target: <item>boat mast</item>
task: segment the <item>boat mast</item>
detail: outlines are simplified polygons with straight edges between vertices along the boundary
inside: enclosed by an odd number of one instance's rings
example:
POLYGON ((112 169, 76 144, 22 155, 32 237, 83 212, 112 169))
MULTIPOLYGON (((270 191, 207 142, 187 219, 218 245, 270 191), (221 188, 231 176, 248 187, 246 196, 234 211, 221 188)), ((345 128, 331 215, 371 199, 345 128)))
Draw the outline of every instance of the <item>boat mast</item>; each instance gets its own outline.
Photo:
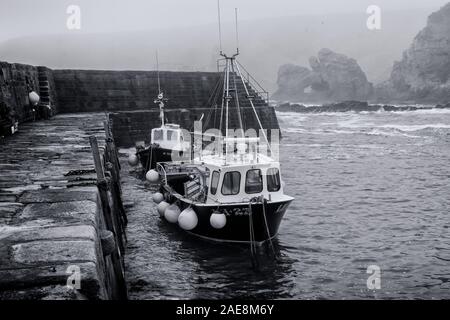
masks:
MULTIPOLYGON (((225 78, 223 90, 222 109, 222 113, 225 106, 225 165, 227 161, 228 151, 228 141, 227 141, 229 129, 229 104, 232 97, 230 94, 230 91, 234 91, 234 95, 239 125, 242 133, 244 129, 242 120, 240 107, 237 87, 235 67, 236 63, 236 58, 239 54, 238 40, 237 19, 237 8, 235 8, 236 38, 236 53, 231 56, 227 56, 222 50, 222 44, 220 16, 220 0, 218 0, 218 12, 219 34, 219 40, 220 54, 225 60, 225 78), (233 88, 234 89, 230 90, 230 73, 232 73, 233 88)), ((220 127, 222 124, 222 116, 221 120, 220 127)))
POLYGON ((247 83, 246 83, 239 67, 239 64, 236 59, 239 54, 238 20, 237 13, 237 8, 235 8, 236 46, 236 51, 232 56, 228 56, 223 52, 222 47, 221 25, 220 20, 220 0, 218 0, 218 12, 219 34, 219 38, 220 56, 224 57, 225 63, 224 78, 223 93, 220 123, 220 132, 222 132, 222 125, 223 121, 222 116, 225 110, 225 165, 227 161, 228 149, 229 117, 229 105, 230 101, 233 97, 230 95, 230 91, 234 91, 234 98, 237 111, 238 123, 241 130, 239 131, 243 134, 244 126, 242 118, 237 85, 238 80, 242 83, 247 98, 261 130, 260 131, 264 138, 265 141, 271 154, 272 152, 265 130, 264 130, 253 101, 254 97, 250 93, 247 83), (232 82, 233 88, 230 89, 230 72, 232 76, 232 82))
POLYGON ((154 103, 158 104, 160 109, 160 112, 161 126, 163 126, 165 125, 164 106, 164 101, 166 101, 166 99, 164 99, 164 95, 162 91, 161 90, 160 82, 159 63, 158 57, 158 53, 156 50, 156 56, 157 72, 158 90, 158 94, 157 99, 154 100, 154 103))

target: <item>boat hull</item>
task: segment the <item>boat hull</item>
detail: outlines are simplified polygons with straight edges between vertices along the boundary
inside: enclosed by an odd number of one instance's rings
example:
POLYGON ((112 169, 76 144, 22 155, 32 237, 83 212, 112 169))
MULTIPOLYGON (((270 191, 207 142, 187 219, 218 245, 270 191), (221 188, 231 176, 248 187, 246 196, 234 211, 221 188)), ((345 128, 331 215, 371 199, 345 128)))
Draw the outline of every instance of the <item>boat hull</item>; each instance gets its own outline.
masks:
MULTIPOLYGON (((158 162, 168 162, 172 161, 172 154, 173 150, 159 147, 160 146, 153 145, 153 146, 137 151, 137 155, 142 166, 146 172, 151 169, 155 169, 158 162)), ((180 151, 180 152, 182 156, 182 151, 180 151)))
POLYGON ((279 227, 288 207, 292 200, 276 202, 266 202, 263 207, 263 203, 255 203, 251 204, 251 213, 252 219, 250 219, 250 208, 248 204, 206 205, 203 204, 197 205, 178 199, 177 204, 181 210, 191 207, 196 213, 198 220, 197 226, 194 229, 187 231, 191 234, 208 240, 224 242, 247 243, 251 242, 250 229, 250 225, 252 220, 254 233, 253 241, 257 243, 262 243, 274 237, 278 234, 279 227), (220 229, 216 229, 211 226, 210 218, 212 214, 217 212, 225 214, 226 218, 226 223, 224 227, 220 229), (263 218, 265 213, 266 219, 263 218))

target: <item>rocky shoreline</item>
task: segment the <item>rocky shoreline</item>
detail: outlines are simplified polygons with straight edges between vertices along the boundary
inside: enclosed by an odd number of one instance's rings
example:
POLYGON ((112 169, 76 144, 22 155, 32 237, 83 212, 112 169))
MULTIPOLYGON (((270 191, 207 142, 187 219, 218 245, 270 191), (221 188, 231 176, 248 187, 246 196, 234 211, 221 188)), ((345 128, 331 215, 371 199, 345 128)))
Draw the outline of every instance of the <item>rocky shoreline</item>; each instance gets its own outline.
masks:
POLYGON ((345 101, 343 102, 313 106, 306 106, 302 104, 290 103, 290 102, 278 104, 275 110, 281 112, 315 113, 330 112, 368 112, 387 111, 391 112, 424 110, 439 109, 450 109, 450 102, 442 105, 440 104, 433 106, 424 106, 404 105, 400 106, 377 104, 369 104, 368 102, 356 101, 345 101))

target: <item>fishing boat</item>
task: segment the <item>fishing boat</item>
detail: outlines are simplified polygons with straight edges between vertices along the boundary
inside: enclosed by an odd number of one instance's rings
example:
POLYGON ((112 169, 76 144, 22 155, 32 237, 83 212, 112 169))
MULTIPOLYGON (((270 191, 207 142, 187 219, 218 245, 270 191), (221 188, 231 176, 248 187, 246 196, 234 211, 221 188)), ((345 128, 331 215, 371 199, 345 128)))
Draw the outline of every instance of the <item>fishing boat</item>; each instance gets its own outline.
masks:
POLYGON ((212 99, 213 103, 210 107, 214 114, 220 114, 218 133, 214 138, 204 132, 194 132, 193 151, 200 143, 202 147, 199 152, 192 152, 192 157, 186 161, 159 162, 155 169, 148 172, 147 177, 151 182, 160 182, 160 191, 153 194, 153 199, 157 204, 157 210, 162 218, 170 223, 177 224, 179 228, 191 234, 207 240, 223 242, 261 244, 273 238, 277 235, 281 221, 293 199, 284 193, 279 161, 272 157, 271 148, 253 101, 258 99, 241 73, 240 64, 236 60, 238 52, 230 57, 221 52, 225 65, 212 99), (242 96, 247 101, 247 105, 256 120, 251 123, 258 123, 260 135, 254 136, 243 134, 250 123, 248 112, 243 120, 242 96), (231 116, 238 125, 237 130, 230 130, 231 116), (261 152, 261 144, 267 147, 269 152, 261 152), (208 146, 215 148, 204 148, 205 141, 208 146))
POLYGON ((160 127, 154 128, 151 130, 150 137, 150 146, 144 146, 140 145, 136 147, 136 153, 129 156, 128 161, 130 165, 135 166, 140 162, 145 172, 155 168, 157 163, 171 161, 174 159, 182 159, 185 152, 189 150, 191 142, 189 141, 184 141, 183 131, 179 124, 166 123, 164 111, 165 103, 168 99, 165 98, 161 89, 159 73, 159 66, 157 66, 158 88, 158 93, 157 97, 153 102, 159 106, 160 113, 159 115, 161 123, 160 127))
POLYGON ((158 162, 166 162, 170 161, 174 158, 178 159, 183 158, 185 152, 190 149, 190 141, 184 141, 184 137, 182 129, 178 124, 165 123, 164 112, 164 97, 162 92, 159 92, 157 100, 156 98, 155 103, 159 104, 160 112, 161 126, 151 130, 150 139, 150 144, 148 147, 138 146, 136 149, 136 155, 145 171, 146 172, 155 168, 158 162))

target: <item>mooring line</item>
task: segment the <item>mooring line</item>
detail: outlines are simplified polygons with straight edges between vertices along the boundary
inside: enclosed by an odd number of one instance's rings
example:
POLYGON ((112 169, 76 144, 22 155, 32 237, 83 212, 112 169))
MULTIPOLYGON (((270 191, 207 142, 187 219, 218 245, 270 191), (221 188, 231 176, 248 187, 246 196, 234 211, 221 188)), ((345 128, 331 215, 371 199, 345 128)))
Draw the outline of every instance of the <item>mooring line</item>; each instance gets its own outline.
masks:
POLYGON ((266 201, 262 195, 260 199, 262 205, 264 221, 265 222, 266 232, 269 240, 270 246, 272 250, 273 255, 276 261, 278 259, 277 255, 275 251, 274 247, 270 233, 267 220, 265 207, 266 203, 266 201))
POLYGON ((256 246, 254 242, 255 239, 254 234, 253 222, 252 209, 252 205, 250 201, 249 206, 249 229, 251 256, 252 266, 255 270, 256 269, 258 268, 259 264, 257 257, 256 246))
POLYGON ((151 143, 150 148, 150 156, 148 158, 146 170, 146 172, 150 170, 151 165, 152 161, 153 150, 153 146, 151 143))

